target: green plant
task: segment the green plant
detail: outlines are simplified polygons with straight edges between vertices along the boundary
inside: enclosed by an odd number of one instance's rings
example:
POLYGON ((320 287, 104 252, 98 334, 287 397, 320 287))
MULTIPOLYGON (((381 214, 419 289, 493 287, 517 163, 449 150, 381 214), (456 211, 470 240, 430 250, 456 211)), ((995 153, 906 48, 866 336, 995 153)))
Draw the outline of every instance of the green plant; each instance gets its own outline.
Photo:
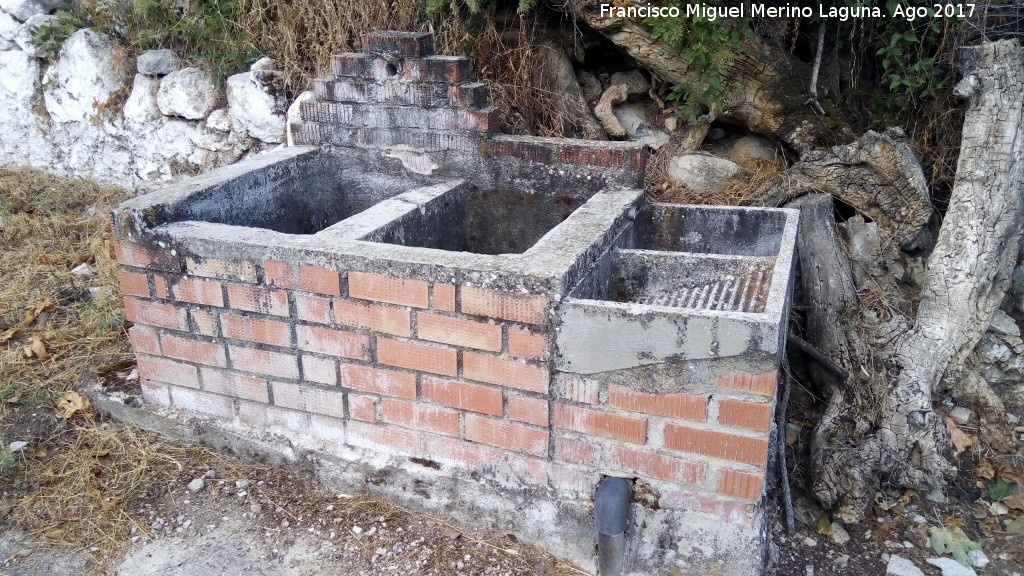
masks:
POLYGON ((679 55, 688 65, 690 80, 673 85, 666 99, 678 102, 677 116, 693 124, 701 114, 701 102, 713 109, 722 110, 724 103, 724 96, 722 70, 731 53, 739 49, 745 36, 752 34, 748 19, 710 19, 700 16, 686 16, 685 2, 674 4, 680 8, 681 15, 676 18, 661 17, 644 20, 651 28, 651 37, 679 50, 679 55))
POLYGON ((48 61, 54 60, 66 40, 76 31, 86 26, 86 20, 82 14, 74 10, 60 9, 55 14, 56 18, 30 29, 31 44, 37 49, 37 54, 48 61))
POLYGON ((9 449, 2 431, 0 431, 0 475, 4 474, 16 463, 16 459, 9 449))

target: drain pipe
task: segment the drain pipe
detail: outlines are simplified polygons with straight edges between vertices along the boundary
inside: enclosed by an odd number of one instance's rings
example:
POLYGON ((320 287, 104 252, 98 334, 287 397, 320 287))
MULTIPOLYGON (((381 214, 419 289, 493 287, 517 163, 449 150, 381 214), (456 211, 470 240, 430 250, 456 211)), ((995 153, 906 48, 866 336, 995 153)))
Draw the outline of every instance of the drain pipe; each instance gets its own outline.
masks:
POLYGON ((625 532, 632 490, 632 480, 622 478, 605 476, 598 489, 595 501, 595 514, 598 533, 598 558, 599 576, 619 576, 622 570, 625 547, 625 532))

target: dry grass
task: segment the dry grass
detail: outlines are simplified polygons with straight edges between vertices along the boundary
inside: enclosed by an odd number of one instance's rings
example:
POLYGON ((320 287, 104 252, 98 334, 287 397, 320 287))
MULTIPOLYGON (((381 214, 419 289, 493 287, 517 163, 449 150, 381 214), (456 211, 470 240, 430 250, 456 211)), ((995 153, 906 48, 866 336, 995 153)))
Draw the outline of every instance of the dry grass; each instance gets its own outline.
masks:
POLYGON ((669 178, 667 174, 668 161, 680 151, 672 145, 665 145, 649 159, 645 183, 650 199, 654 201, 687 204, 727 205, 740 206, 758 206, 763 204, 769 190, 762 185, 785 170, 786 164, 782 158, 772 161, 761 159, 744 159, 739 163, 744 172, 734 185, 723 190, 703 191, 688 187, 669 178))

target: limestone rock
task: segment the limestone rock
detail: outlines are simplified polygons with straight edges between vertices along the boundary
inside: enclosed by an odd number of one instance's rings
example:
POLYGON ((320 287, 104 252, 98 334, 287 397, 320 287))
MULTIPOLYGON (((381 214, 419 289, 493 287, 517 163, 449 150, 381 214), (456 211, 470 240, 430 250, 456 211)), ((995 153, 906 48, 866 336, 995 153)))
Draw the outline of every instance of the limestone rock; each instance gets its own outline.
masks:
POLYGON ((925 576, 923 571, 919 568, 910 560, 897 555, 890 555, 886 570, 886 575, 897 576, 925 576))
POLYGON ((22 51, 14 50, 0 52, 0 68, 3 72, 0 76, 0 100, 26 111, 30 108, 39 86, 39 65, 38 61, 22 51))
POLYGON ((954 559, 946 557, 940 558, 931 558, 925 559, 928 563, 939 568, 942 572, 942 576, 978 576, 973 568, 962 565, 954 559))
POLYGON ((231 120, 226 109, 220 108, 210 113, 206 121, 206 126, 216 131, 227 132, 231 130, 231 120))
POLYGON ((164 76, 181 69, 180 62, 176 55, 170 49, 160 49, 158 50, 149 50, 144 52, 137 57, 136 63, 137 73, 152 76, 164 76))
POLYGON ((297 96, 295 100, 289 107, 287 111, 287 144, 290 146, 294 145, 292 130, 292 125, 301 125, 302 121, 300 113, 300 107, 303 102, 311 101, 315 101, 315 94, 311 91, 305 91, 297 96))
POLYGON ((610 84, 625 84, 627 87, 627 96, 632 100, 640 99, 646 97, 651 87, 650 83, 641 71, 636 69, 624 72, 617 72, 613 74, 610 79, 610 84))
POLYGON ((0 10, 12 16, 20 22, 25 22, 34 15, 41 14, 45 14, 57 7, 66 3, 62 0, 0 0, 0 10))
POLYGON ((260 77, 254 77, 254 72, 231 75, 227 80, 228 114, 235 130, 245 133, 252 137, 268 143, 279 143, 285 141, 286 134, 284 101, 280 91, 271 88, 265 80, 266 72, 260 72, 260 77))
POLYGON ((217 90, 209 74, 194 67, 188 67, 168 74, 161 79, 157 95, 157 103, 160 110, 166 116, 178 116, 192 120, 204 118, 215 108, 218 97, 217 90))
POLYGON ((271 71, 276 70, 275 64, 274 60, 268 57, 261 57, 253 63, 250 67, 250 71, 271 71))
POLYGON ((669 136, 665 132, 651 127, 654 120, 651 119, 652 115, 657 118, 643 103, 627 102, 615 107, 613 113, 625 130, 630 140, 641 141, 655 149, 659 148, 669 141, 669 136))
POLYGON ((17 47, 15 40, 16 34, 22 25, 10 15, 0 9, 0 51, 4 51, 13 49, 17 47))
POLYGON ((56 15, 36 14, 28 18, 24 24, 22 24, 15 34, 14 41, 23 51, 34 57, 40 57, 40 50, 32 44, 32 33, 33 29, 46 23, 57 19, 56 15))
POLYGON ((157 94, 160 82, 156 79, 140 73, 135 75, 132 90, 123 108, 124 119, 130 122, 141 123, 151 121, 163 117, 157 103, 157 94))
POLYGON ((694 190, 702 192, 721 190, 729 187, 733 179, 742 173, 741 167, 731 161, 713 156, 700 154, 689 154, 672 157, 668 162, 667 174, 669 178, 694 190))
POLYGON ((43 80, 44 91, 43 95, 45 106, 53 121, 60 123, 85 121, 97 116, 110 101, 113 96, 124 88, 130 77, 127 58, 120 47, 107 35, 88 29, 83 29, 74 33, 65 43, 56 62, 46 70, 43 80))
POLYGON ((729 155, 734 161, 741 162, 745 160, 760 160, 775 161, 777 154, 777 150, 775 145, 768 139, 754 135, 746 135, 736 140, 732 145, 729 155))
POLYGON ((1016 323, 1011 317, 1001 310, 997 309, 994 315, 989 329, 999 335, 1020 337, 1020 329, 1016 323))
POLYGON ((602 89, 601 82, 595 76, 584 70, 579 70, 576 74, 577 79, 583 98, 588 102, 594 102, 601 95, 602 89))

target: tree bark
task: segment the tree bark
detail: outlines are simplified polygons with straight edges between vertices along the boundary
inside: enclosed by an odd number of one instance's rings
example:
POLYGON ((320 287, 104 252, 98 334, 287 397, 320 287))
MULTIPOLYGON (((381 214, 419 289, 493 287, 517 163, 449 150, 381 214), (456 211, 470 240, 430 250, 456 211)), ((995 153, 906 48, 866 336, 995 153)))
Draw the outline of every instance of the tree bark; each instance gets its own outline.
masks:
MULTIPOLYGON (((744 37, 742 46, 723 55, 722 83, 724 95, 723 109, 720 119, 745 126, 752 131, 777 138, 802 153, 822 142, 845 139, 850 131, 836 118, 820 117, 807 105, 803 87, 807 86, 812 74, 809 66, 781 50, 773 50, 757 37, 744 37), (837 139, 833 132, 841 132, 837 139)), ((588 2, 579 8, 578 17, 625 51, 644 67, 671 84, 683 83, 700 87, 700 76, 679 53, 677 49, 651 37, 650 29, 640 21, 625 18, 601 16, 598 2, 588 2)), ((710 107, 712 102, 700 101, 710 107)))
POLYGON ((962 49, 960 59, 965 76, 954 92, 968 101, 957 173, 948 210, 929 262, 915 319, 898 315, 878 327, 849 300, 852 281, 845 266, 849 265, 834 243, 825 242, 830 215, 822 215, 824 201, 802 201, 817 208, 801 226, 825 228, 801 242, 803 283, 814 310, 808 311, 808 335, 811 342, 845 366, 852 374, 845 388, 836 386, 812 442, 813 491, 844 522, 861 520, 882 474, 890 485, 912 489, 940 500, 945 483, 956 470, 950 455, 949 435, 943 419, 932 410, 932 393, 943 377, 962 372, 964 360, 979 342, 1008 286, 1021 233, 1024 174, 1024 49, 1011 40, 962 49), (862 355, 863 341, 873 342, 880 366, 862 355), (828 282, 817 277, 820 269, 838 278, 828 282), (859 323, 843 323, 844 316, 865 318, 859 323), (825 322, 816 335, 810 325, 825 322))

